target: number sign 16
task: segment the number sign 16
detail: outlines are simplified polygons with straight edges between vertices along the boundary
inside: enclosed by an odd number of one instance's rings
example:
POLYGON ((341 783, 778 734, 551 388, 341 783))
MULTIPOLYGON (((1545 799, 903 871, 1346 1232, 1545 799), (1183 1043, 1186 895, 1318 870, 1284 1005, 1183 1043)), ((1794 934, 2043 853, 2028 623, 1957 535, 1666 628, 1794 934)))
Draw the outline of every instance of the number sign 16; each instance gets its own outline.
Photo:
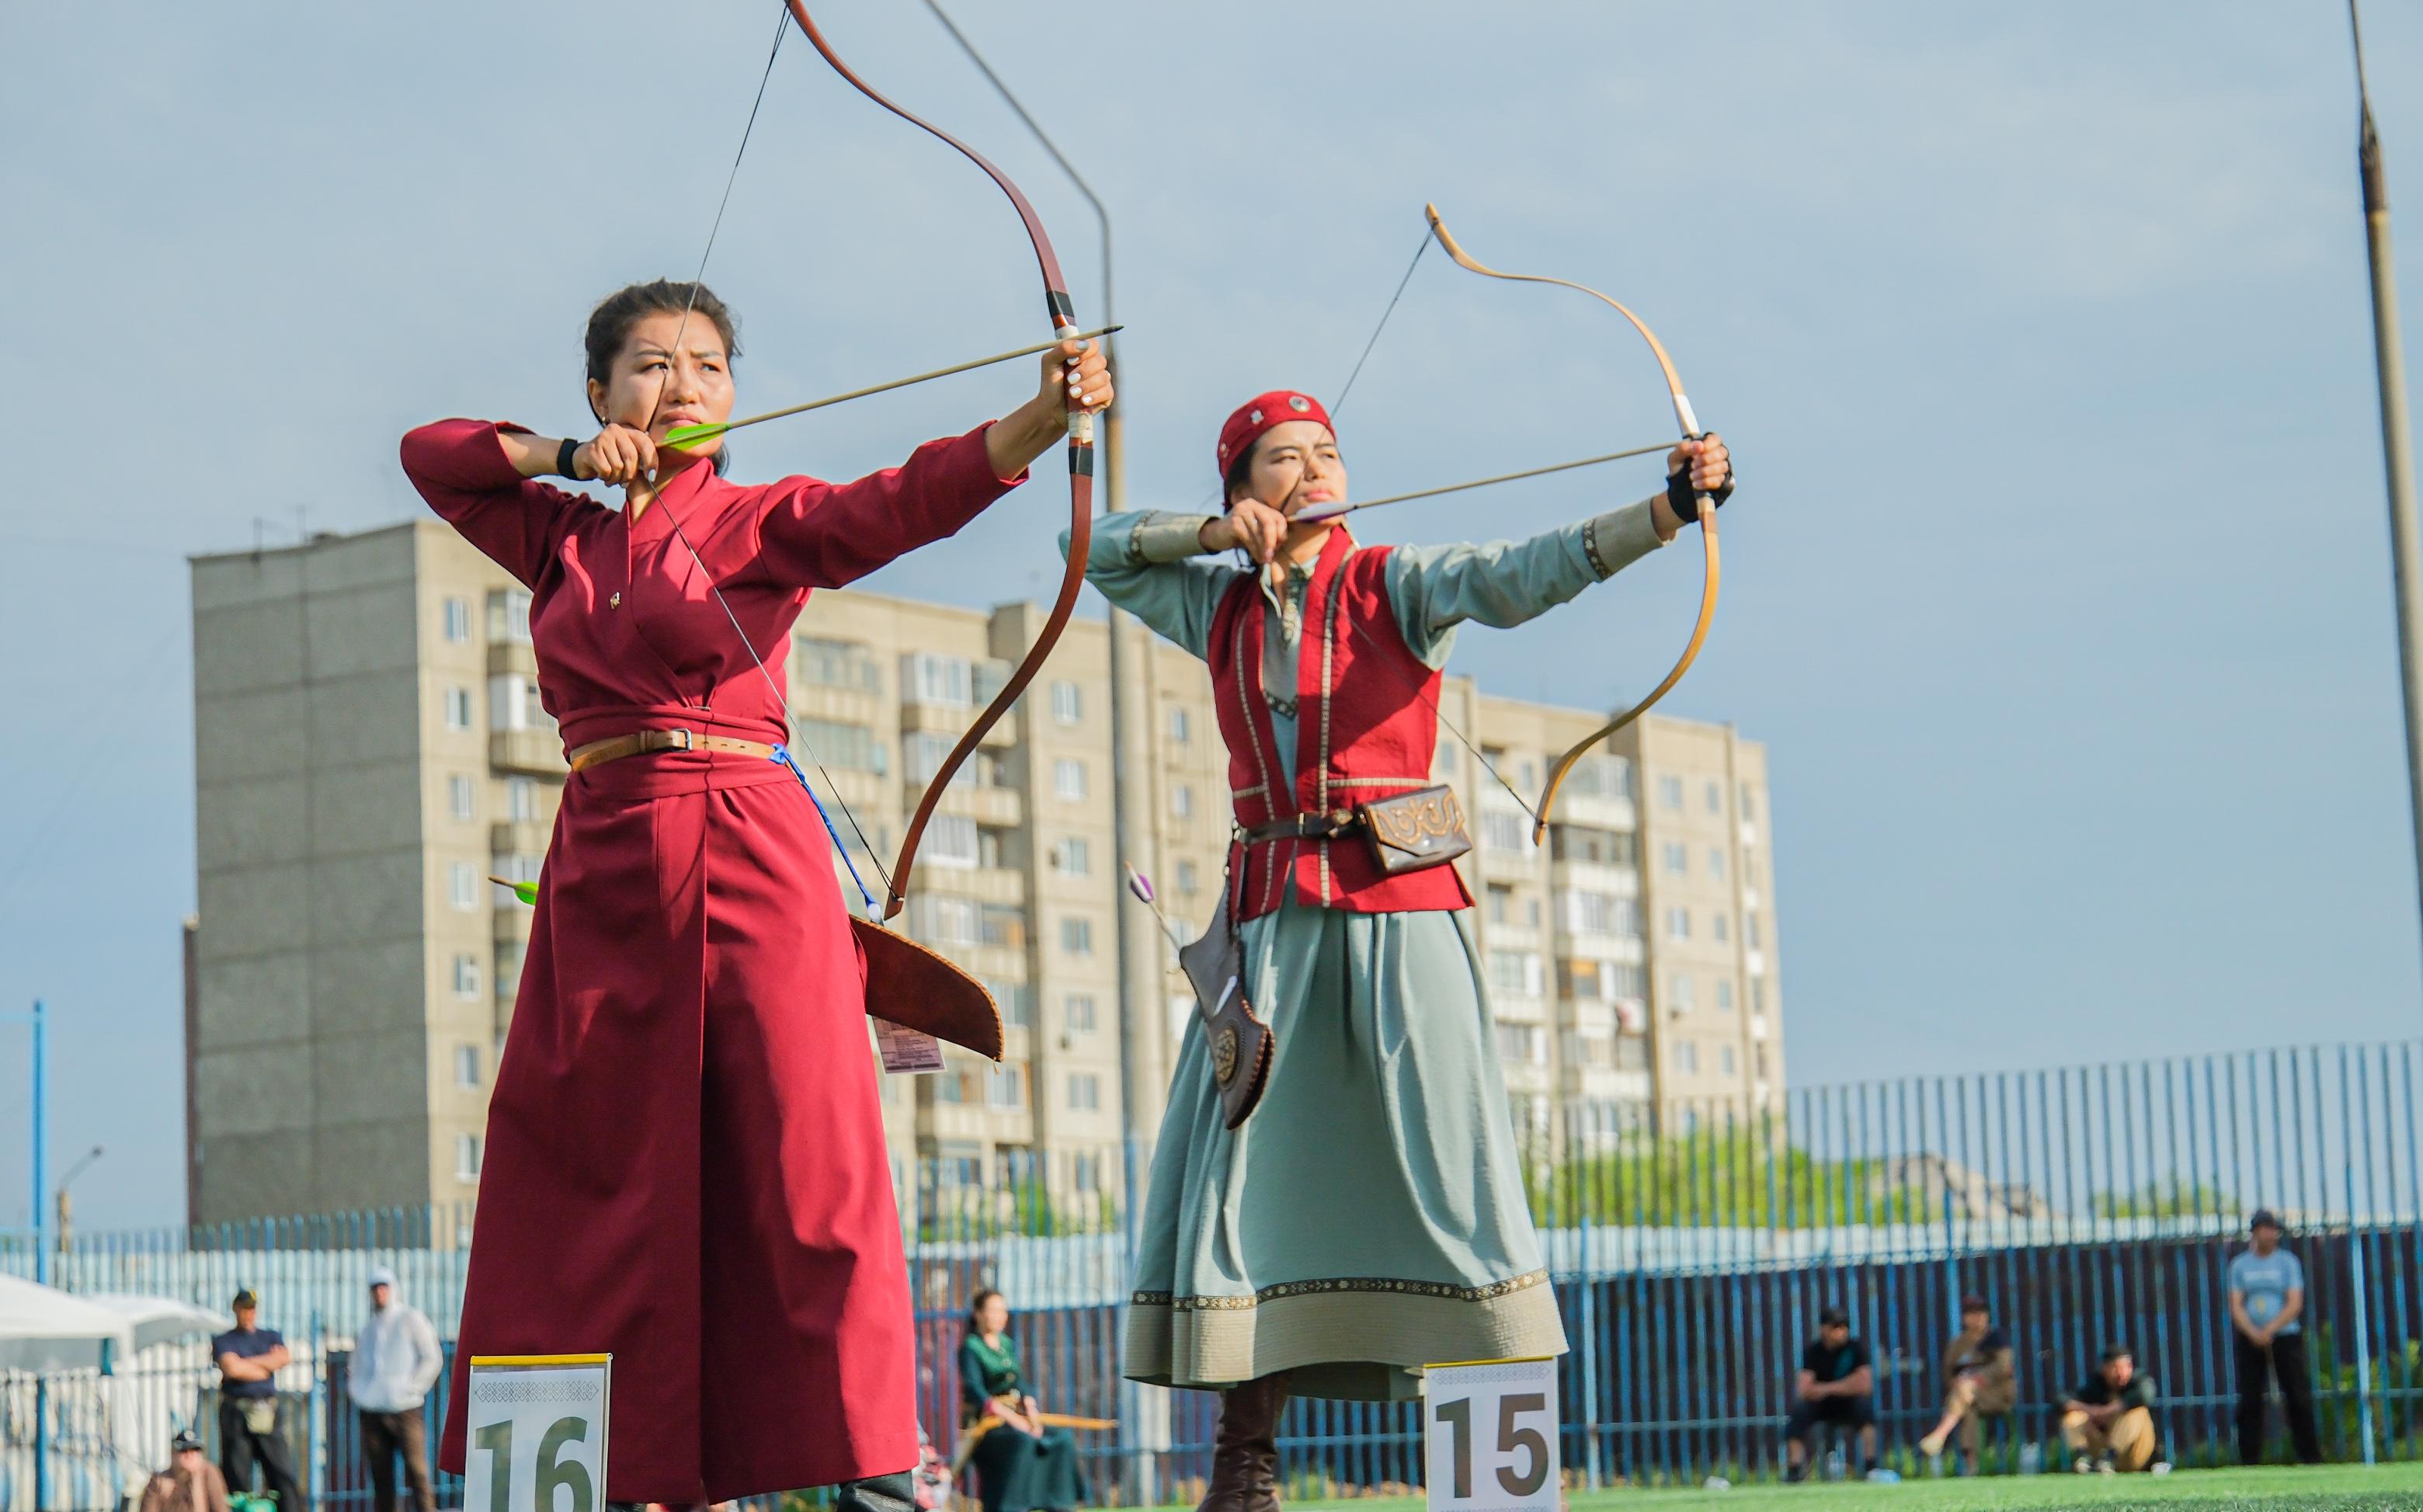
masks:
POLYGON ((471 1365, 467 1427, 470 1461, 466 1478, 466 1512, 603 1512, 611 1358, 601 1355, 476 1357, 471 1365))
POLYGON ((1433 1512, 1555 1512, 1560 1501, 1556 1364, 1551 1359, 1430 1366, 1426 1372, 1427 1501, 1433 1512))

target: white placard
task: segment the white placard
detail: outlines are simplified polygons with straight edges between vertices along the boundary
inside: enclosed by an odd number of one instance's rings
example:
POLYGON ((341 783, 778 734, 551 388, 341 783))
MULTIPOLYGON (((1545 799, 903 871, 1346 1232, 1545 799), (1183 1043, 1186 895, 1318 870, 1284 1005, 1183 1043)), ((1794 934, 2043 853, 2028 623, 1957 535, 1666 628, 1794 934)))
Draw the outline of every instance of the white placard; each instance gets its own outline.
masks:
POLYGON ((594 1355, 474 1357, 469 1375, 467 1437, 466 1512, 604 1512, 611 1356, 594 1355))
POLYGON ((1559 1512, 1561 1488, 1556 1361, 1538 1359, 1427 1366, 1424 1407, 1428 1505, 1434 1512, 1559 1512))
POLYGON ((932 1036, 876 1016, 870 1016, 869 1021, 873 1026, 882 1066, 888 1074, 929 1074, 942 1071, 945 1064, 940 1041, 932 1036))

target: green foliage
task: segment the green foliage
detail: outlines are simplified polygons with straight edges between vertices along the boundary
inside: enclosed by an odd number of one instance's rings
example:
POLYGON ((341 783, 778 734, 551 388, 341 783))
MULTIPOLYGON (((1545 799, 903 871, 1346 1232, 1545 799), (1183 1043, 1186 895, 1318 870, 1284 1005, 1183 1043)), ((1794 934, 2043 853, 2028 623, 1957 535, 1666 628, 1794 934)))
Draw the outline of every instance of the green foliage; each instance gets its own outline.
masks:
POLYGON ((1932 1221, 1944 1213, 1943 1196, 1906 1178, 1898 1162, 1875 1158, 1826 1160, 1791 1146, 1764 1127, 1739 1127, 1677 1136, 1626 1135, 1595 1152, 1576 1154, 1558 1163, 1526 1162, 1526 1183, 1535 1221, 1547 1227, 1587 1222, 1625 1225, 1797 1228, 1932 1221))
POLYGON ((2105 1219, 2159 1219, 2237 1214, 2241 1210, 2236 1198, 2208 1184, 2154 1181, 2137 1191, 2098 1191, 2091 1202, 2097 1217, 2105 1219))

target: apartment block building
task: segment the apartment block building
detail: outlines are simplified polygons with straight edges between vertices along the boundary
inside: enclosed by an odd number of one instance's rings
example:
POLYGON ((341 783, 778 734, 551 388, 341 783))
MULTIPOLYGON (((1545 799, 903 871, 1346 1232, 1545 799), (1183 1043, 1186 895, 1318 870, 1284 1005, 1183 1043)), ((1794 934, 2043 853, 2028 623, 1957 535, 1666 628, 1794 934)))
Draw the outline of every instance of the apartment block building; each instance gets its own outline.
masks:
MULTIPOLYGON (((194 559, 199 916, 190 950, 190 1211, 197 1221, 469 1198, 476 1191, 486 1103, 519 980, 531 913, 484 876, 535 877, 566 776, 560 737, 539 704, 525 592, 442 524, 421 521, 289 548, 194 559)), ((1726 728, 1652 717, 1577 767, 1537 849, 1527 811, 1471 754, 1443 737, 1436 769, 1473 816, 1475 850, 1463 861, 1518 1119, 1551 1140, 1777 1099, 1783 1084, 1764 748, 1726 728)), ((1107 630, 1077 622, 1034 685, 942 795, 899 923, 989 983, 1010 1028, 1002 1065, 950 1050, 941 1074, 881 1078, 883 1110, 900 1177, 985 1181, 1040 1167, 1057 1190, 1116 1196, 1123 1183, 1123 1105, 1107 630)), ((1040 626, 1040 608, 1014 603, 986 612, 840 591, 812 597, 788 651, 795 740, 872 890, 931 774, 1040 626)), ((1142 663, 1149 727, 1136 800, 1153 820, 1146 866, 1172 931, 1192 937, 1216 899, 1229 822, 1227 766, 1202 665, 1156 639, 1142 663)), ((1485 696, 1466 678, 1449 679, 1441 708, 1528 802, 1547 763, 1602 716, 1485 696)), ((1133 1034, 1135 1122, 1153 1128, 1193 1000, 1164 945, 1165 992, 1133 1034)))

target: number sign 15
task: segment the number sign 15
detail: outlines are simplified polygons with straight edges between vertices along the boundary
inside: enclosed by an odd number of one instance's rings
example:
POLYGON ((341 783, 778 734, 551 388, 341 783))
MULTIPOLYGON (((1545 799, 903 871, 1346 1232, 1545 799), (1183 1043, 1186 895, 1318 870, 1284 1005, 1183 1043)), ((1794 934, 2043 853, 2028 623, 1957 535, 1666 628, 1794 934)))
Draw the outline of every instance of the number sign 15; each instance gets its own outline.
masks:
POLYGON ((467 1428, 470 1458, 466 1478, 466 1512, 603 1512, 611 1357, 601 1355, 475 1357, 471 1365, 467 1428))
POLYGON ((1555 1512, 1560 1501, 1556 1364, 1551 1359, 1430 1366, 1425 1373, 1428 1504, 1434 1512, 1555 1512))

